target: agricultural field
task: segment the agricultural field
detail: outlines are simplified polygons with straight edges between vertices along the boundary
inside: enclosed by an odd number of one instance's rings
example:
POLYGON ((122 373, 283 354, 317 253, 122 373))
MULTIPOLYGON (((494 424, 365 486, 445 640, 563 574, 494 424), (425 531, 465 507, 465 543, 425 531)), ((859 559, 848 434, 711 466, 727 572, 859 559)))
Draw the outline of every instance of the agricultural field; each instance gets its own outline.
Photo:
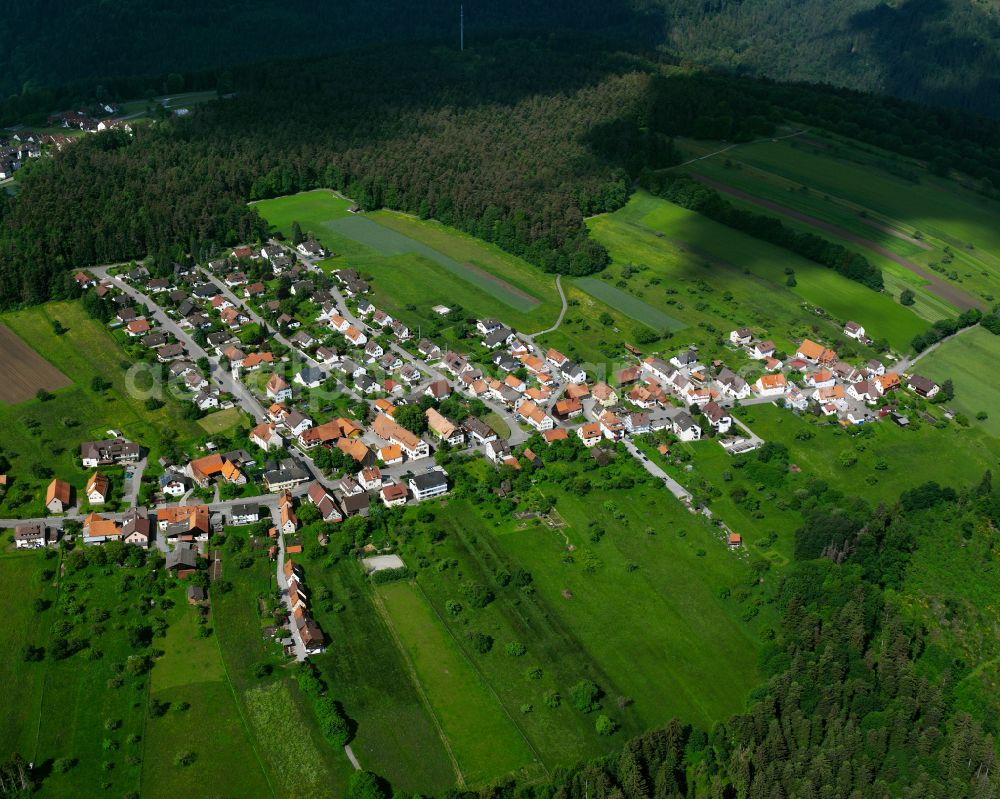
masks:
POLYGON ((912 369, 938 382, 950 379, 954 384, 955 398, 947 405, 965 414, 973 426, 980 427, 991 435, 1000 438, 1000 379, 995 368, 1000 358, 1000 338, 980 326, 963 331, 960 335, 945 342, 921 359, 912 369), (976 418, 979 413, 986 413, 988 418, 980 420, 976 418))
POLYGON ((144 399, 131 396, 126 387, 126 370, 132 363, 105 327, 85 314, 79 302, 58 302, 3 314, 0 321, 73 382, 55 390, 43 399, 32 398, 11 406, 0 405, 0 424, 4 431, 0 451, 10 462, 11 485, 0 506, 0 512, 6 517, 43 515, 44 488, 54 475, 82 488, 88 473, 78 465, 79 442, 106 437, 106 430, 115 428, 150 450, 150 461, 155 461, 168 439, 183 445, 205 437, 205 430, 183 416, 184 405, 166 395, 163 407, 151 411, 145 407, 144 399), (57 333, 52 323, 57 320, 64 332, 57 333), (95 384, 100 380, 107 388, 95 384))
MULTIPOLYGON (((811 134, 804 137, 740 145, 721 154, 685 165, 684 170, 838 227, 878 245, 932 275, 942 286, 925 285, 917 291, 930 292, 951 303, 956 296, 988 304, 1000 294, 1000 260, 993 254, 1000 244, 996 224, 1000 204, 973 192, 953 180, 933 175, 922 164, 836 137, 821 138, 811 134)), ((719 149, 705 144, 684 141, 683 146, 694 154, 719 149)), ((829 232, 812 230, 833 239, 829 232)), ((900 277, 898 265, 892 273, 900 277)))
POLYGON ((685 324, 640 300, 633 295, 619 289, 599 279, 590 277, 576 280, 575 285, 580 289, 629 317, 647 326, 655 331, 667 331, 671 332, 682 329, 685 324))
POLYGON ((41 390, 52 391, 71 385, 71 381, 52 364, 45 360, 22 339, 5 326, 0 324, 0 366, 5 376, 4 384, 0 388, 0 401, 7 405, 11 405, 31 399, 41 390))
POLYGON ((843 322, 851 318, 867 326, 874 338, 885 338, 892 347, 906 351, 913 336, 926 328, 927 323, 886 295, 876 293, 817 264, 743 234, 641 191, 621 211, 589 220, 592 236, 609 248, 614 263, 599 278, 689 325, 672 336, 672 347, 695 342, 707 356, 725 357, 721 347, 729 329, 749 325, 758 335, 773 339, 780 349, 788 349, 807 336, 831 342, 840 353, 869 357, 867 350, 842 337, 843 322), (794 273, 796 286, 788 286, 786 269, 794 273))

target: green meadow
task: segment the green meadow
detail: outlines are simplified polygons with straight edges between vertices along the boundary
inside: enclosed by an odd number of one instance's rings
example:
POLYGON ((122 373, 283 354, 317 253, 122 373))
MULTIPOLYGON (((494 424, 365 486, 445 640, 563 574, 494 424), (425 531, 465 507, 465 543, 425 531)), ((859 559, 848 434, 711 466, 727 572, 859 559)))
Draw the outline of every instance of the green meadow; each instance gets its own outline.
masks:
POLYGON ((995 367, 1000 359, 1000 338, 981 327, 974 327, 947 341, 921 359, 912 370, 940 382, 950 378, 954 384, 955 398, 948 405, 965 414, 975 427, 980 427, 991 435, 1000 438, 1000 378, 995 367), (986 413, 988 418, 981 420, 975 418, 981 412, 986 413))
POLYGON ((741 145, 721 155, 692 163, 684 168, 833 223, 887 247, 925 267, 938 264, 940 276, 966 292, 989 301, 1000 294, 1000 259, 995 254, 1000 243, 996 222, 1000 204, 963 187, 958 181, 931 174, 922 164, 836 137, 821 140, 813 136, 741 145), (889 234, 889 229, 920 240, 919 245, 889 234))

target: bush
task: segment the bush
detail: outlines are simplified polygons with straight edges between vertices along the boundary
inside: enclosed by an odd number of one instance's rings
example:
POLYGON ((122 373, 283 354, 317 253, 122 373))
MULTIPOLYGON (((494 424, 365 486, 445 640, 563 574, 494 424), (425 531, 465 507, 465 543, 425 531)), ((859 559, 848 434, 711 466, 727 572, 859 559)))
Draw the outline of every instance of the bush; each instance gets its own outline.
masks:
POLYGON ((557 709, 561 704, 561 696, 556 690, 549 690, 544 694, 543 699, 545 705, 551 709, 557 709))
POLYGON ((525 645, 519 642, 511 642, 506 645, 505 651, 508 656, 515 657, 523 656, 527 652, 525 645))
POLYGON ((193 752, 189 750, 185 750, 177 753, 174 758, 173 762, 175 766, 182 767, 186 767, 192 765, 197 758, 197 755, 193 752))
POLYGON ((618 724, 607 716, 602 714, 597 719, 595 723, 595 728, 598 734, 602 736, 609 736, 614 734, 618 728, 618 724))
POLYGON ((494 640, 491 636, 480 632, 476 632, 471 635, 473 648, 481 654, 487 654, 492 648, 494 640))
POLYGON ((571 703, 576 709, 586 713, 599 709, 600 705, 598 701, 601 695, 601 690, 596 684, 588 680, 582 680, 571 688, 570 693, 571 703))

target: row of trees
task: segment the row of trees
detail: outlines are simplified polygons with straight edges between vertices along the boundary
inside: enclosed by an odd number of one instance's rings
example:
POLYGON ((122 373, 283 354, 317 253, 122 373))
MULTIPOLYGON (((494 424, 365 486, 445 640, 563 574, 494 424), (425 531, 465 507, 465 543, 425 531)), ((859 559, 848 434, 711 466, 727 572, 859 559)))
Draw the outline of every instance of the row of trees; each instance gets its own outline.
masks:
POLYGON ((718 192, 687 176, 651 173, 644 176, 643 182, 651 192, 685 208, 698 212, 714 220, 755 237, 784 248, 832 269, 848 278, 878 291, 884 288, 881 271, 861 255, 841 245, 809 232, 793 230, 774 217, 739 208, 722 198, 718 192))

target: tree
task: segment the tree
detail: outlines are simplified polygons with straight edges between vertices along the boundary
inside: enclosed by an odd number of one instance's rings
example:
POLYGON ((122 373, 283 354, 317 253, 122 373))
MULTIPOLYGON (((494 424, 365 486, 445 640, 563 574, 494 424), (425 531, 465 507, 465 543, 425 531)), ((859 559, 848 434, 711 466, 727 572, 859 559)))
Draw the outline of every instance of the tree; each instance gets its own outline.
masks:
POLYGON ((609 736, 613 734, 617 731, 618 727, 617 723, 607 716, 602 714, 596 719, 595 728, 598 734, 602 736, 609 736))
POLYGON ((576 709, 586 713, 592 712, 600 707, 598 701, 601 695, 601 690, 596 684, 589 680, 581 680, 570 689, 570 700, 572 704, 576 709))
POLYGON ((427 430, 427 422, 422 408, 416 404, 411 404, 398 407, 393 415, 393 420, 408 430, 416 435, 420 435, 427 430))
POLYGON ((904 306, 911 306, 915 304, 915 294, 912 289, 907 288, 902 290, 899 296, 899 302, 904 306))
POLYGON ((347 799, 389 799, 389 794, 383 780, 371 772, 365 771, 355 771, 350 778, 347 794, 347 799))
POLYGON ((293 246, 297 246, 306 240, 298 221, 293 221, 292 226, 292 242, 293 246))

